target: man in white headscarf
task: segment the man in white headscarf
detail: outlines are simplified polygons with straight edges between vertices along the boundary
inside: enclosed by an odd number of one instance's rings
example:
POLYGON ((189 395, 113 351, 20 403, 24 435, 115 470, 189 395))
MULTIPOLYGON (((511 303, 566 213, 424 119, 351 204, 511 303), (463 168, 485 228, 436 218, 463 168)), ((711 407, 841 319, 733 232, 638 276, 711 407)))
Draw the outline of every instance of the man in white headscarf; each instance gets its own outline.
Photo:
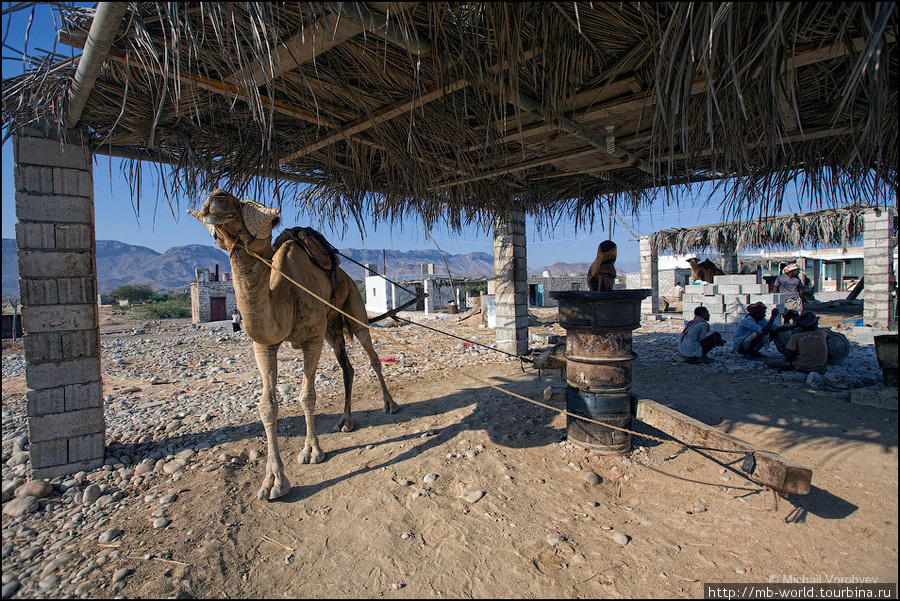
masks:
POLYGON ((801 296, 801 290, 804 284, 799 276, 800 270, 798 263, 792 263, 783 268, 783 273, 778 276, 775 281, 773 291, 774 293, 784 295, 783 303, 785 308, 785 312, 782 318, 785 324, 792 321, 795 323, 799 318, 803 308, 803 304, 801 296))

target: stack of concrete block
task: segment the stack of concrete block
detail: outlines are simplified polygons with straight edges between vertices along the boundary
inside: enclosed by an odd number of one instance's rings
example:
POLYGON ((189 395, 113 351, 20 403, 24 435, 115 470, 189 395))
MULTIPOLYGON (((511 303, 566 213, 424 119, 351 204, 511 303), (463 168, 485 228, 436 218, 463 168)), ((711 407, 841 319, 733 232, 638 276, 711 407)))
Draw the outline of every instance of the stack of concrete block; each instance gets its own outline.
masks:
POLYGON ((86 131, 68 130, 68 142, 60 144, 51 125, 35 124, 14 135, 16 226, 24 352, 26 360, 26 403, 30 459, 33 478, 50 478, 103 466, 105 449, 105 427, 101 375, 98 297, 96 276, 92 164, 86 131))
POLYGON ((776 307, 783 313, 783 295, 770 293, 767 284, 760 283, 757 274, 748 275, 725 275, 715 276, 713 285, 705 282, 687 286, 683 299, 682 308, 685 321, 693 319, 695 309, 700 306, 706 307, 710 313, 710 327, 712 331, 717 331, 730 343, 737 325, 747 314, 746 307, 759 301, 767 306, 767 318, 772 308, 776 307))

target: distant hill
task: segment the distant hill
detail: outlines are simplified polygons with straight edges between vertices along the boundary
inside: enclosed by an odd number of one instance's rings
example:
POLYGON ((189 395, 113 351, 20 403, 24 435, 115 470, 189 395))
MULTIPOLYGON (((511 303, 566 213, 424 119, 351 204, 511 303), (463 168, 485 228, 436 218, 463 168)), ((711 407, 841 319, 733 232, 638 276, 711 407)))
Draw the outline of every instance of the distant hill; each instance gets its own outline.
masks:
MULTIPOLYGON (((361 264, 376 264, 378 272, 388 276, 411 275, 421 275, 423 264, 434 263, 434 275, 447 276, 447 269, 440 253, 436 250, 423 250, 405 251, 385 250, 384 255, 385 268, 382 266, 382 250, 352 249, 340 249, 341 253, 361 264)), ((460 255, 445 255, 452 277, 493 277, 493 255, 481 252, 476 252, 460 255)), ((340 266, 354 279, 362 279, 365 274, 365 269, 342 257, 340 266)))
MULTIPOLYGON (((149 285, 156 291, 176 290, 187 287, 195 278, 195 268, 206 268, 214 273, 217 263, 221 274, 232 271, 226 253, 214 246, 194 245, 174 247, 161 254, 148 248, 110 240, 97 240, 97 266, 99 292, 105 293, 123 285, 149 285)), ((387 250, 385 254, 386 276, 421 275, 423 263, 435 263, 435 275, 446 275, 446 269, 439 251, 399 251, 387 250)), ((493 277, 493 256, 486 253, 470 253, 446 256, 453 277, 493 277)), ((15 239, 2 239, 2 296, 18 296, 18 267, 15 239)), ((362 264, 375 263, 380 274, 382 271, 382 252, 377 250, 341 249, 343 254, 362 264)), ((363 279, 364 268, 343 257, 340 264, 353 279, 363 279)))
MULTIPOLYGON (((196 244, 171 248, 163 254, 148 248, 110 240, 97 240, 98 288, 103 294, 123 285, 149 285, 157 292, 183 289, 195 280, 195 268, 206 268, 214 273, 217 263, 221 274, 232 271, 226 253, 216 247, 196 244)), ((436 250, 395 251, 387 250, 383 253, 387 276, 422 275, 422 264, 433 263, 435 275, 445 276, 447 272, 442 255, 436 250)), ((453 277, 493 278, 494 272, 493 257, 490 253, 475 252, 445 256, 453 277)), ((341 249, 340 252, 350 258, 341 258, 341 266, 354 280, 364 279, 364 268, 354 263, 375 264, 379 273, 383 270, 381 250, 354 249, 341 249)), ((15 240, 2 239, 2 296, 18 296, 18 268, 15 240)), ((540 275, 544 270, 549 270, 552 275, 587 274, 588 263, 556 263, 552 266, 529 270, 530 274, 540 275)), ((637 266, 617 265, 619 273, 637 270, 637 266)))
MULTIPOLYGON (((230 271, 227 255, 215 246, 191 245, 172 248, 162 254, 148 248, 110 240, 97 240, 97 271, 99 292, 105 293, 125 284, 136 285, 149 285, 156 291, 178 290, 187 286, 195 279, 195 268, 207 268, 214 272, 215 265, 219 264, 221 273, 230 271)), ((14 239, 2 239, 2 296, 18 296, 18 264, 14 239)))

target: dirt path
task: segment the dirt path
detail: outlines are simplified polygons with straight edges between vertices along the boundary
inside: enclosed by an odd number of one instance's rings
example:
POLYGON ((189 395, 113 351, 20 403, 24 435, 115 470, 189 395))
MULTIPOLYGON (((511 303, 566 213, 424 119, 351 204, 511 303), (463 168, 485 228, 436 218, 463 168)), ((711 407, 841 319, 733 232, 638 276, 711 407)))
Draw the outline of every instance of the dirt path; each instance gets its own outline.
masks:
MULTIPOLYGON (((897 413, 848 404, 841 394, 768 379, 756 373, 721 373, 707 366, 681 366, 668 360, 669 335, 635 332, 634 393, 656 400, 813 469, 813 489, 808 495, 777 498, 735 473, 672 442, 662 443, 636 435, 631 457, 591 457, 565 441, 565 417, 506 395, 449 370, 423 369, 401 378, 400 367, 385 364, 390 388, 403 409, 395 415, 383 414, 373 377, 357 385, 356 431, 333 434, 340 400, 320 395, 318 430, 327 461, 313 466, 296 463, 305 427, 298 405, 283 406, 280 419, 281 447, 293 489, 274 503, 254 498, 263 474, 265 445, 261 424, 251 417, 246 426, 217 428, 221 442, 197 455, 176 482, 170 476, 146 486, 108 522, 126 531, 118 541, 118 557, 101 566, 105 581, 121 566, 132 570, 120 594, 130 597, 272 598, 277 597, 435 598, 446 597, 702 597, 704 582, 765 582, 802 577, 897 580, 897 413), (141 497, 177 493, 167 510, 168 526, 153 528, 150 512, 159 505, 141 497), (613 538, 618 533, 629 537, 624 547, 613 538), (590 473, 600 474, 602 483, 590 483, 590 473)), ((544 387, 561 382, 506 360, 468 366, 464 371, 520 394, 541 400, 544 387)), ((83 552, 97 555, 96 532, 83 538, 83 552)), ((253 377, 255 366, 251 362, 230 374, 236 379, 253 377)), ((461 324, 459 333, 478 334, 477 327, 461 324)), ((635 421, 638 432, 660 435, 635 421)))

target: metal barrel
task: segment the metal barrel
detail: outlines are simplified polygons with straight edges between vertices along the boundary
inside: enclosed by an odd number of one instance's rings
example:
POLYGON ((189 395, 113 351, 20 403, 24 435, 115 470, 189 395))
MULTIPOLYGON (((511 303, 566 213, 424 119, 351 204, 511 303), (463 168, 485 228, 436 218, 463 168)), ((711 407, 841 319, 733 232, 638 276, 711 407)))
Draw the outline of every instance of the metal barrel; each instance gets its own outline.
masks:
POLYGON ((567 376, 567 411, 572 414, 593 420, 589 422, 570 415, 566 418, 568 441, 597 450, 624 454, 631 449, 631 434, 616 428, 631 429, 631 397, 632 365, 637 356, 632 349, 632 331, 640 326, 640 303, 650 294, 650 290, 624 290, 608 292, 574 291, 550 293, 559 303, 560 324, 567 330, 566 368, 567 376))

